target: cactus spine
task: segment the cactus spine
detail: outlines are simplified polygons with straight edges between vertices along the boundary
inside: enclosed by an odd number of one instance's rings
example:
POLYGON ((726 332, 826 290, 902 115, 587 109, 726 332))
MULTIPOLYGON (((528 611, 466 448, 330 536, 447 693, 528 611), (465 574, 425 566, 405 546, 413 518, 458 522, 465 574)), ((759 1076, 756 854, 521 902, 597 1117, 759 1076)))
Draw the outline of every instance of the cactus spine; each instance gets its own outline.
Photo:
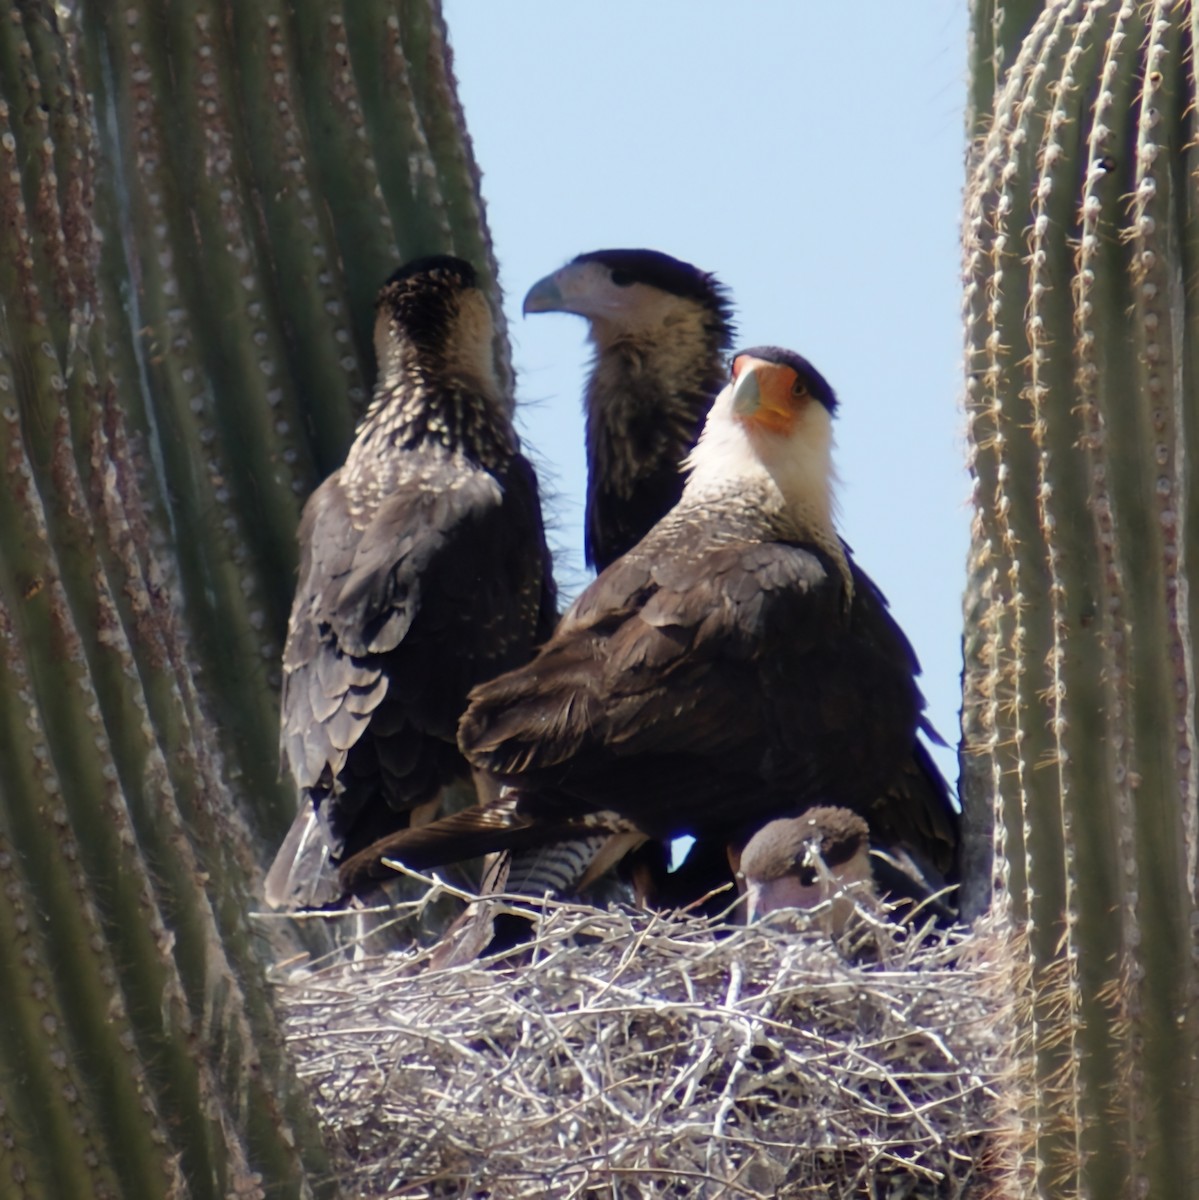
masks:
POLYGON ((293 581, 295 525, 304 496, 341 457, 368 387, 372 294, 399 260, 421 252, 456 251, 495 279, 475 171, 450 76, 444 26, 436 0, 235 4, 29 0, 0 15, 0 931, 7 996, 0 1031, 0 1198, 304 1196, 331 1194, 319 1140, 279 1050, 262 967, 278 944, 251 923, 262 862, 294 813, 294 798, 277 777, 276 665, 293 581))
MULTIPOLYGON (((1193 629, 1199 596, 1190 596, 1188 558, 1195 553, 1199 497, 1192 479, 1199 435, 1199 208, 1195 56, 1199 17, 1189 3, 1139 3, 1132 0, 1052 0, 1019 43, 996 34, 996 5, 975 9, 975 104, 980 110, 964 221, 967 402, 976 504, 967 596, 964 797, 978 861, 994 800, 994 897, 1028 928, 1030 995, 1025 1022, 1031 1075, 1024 1110, 1029 1195, 1095 1197, 1185 1195, 1199 1187, 1199 1014, 1196 1010, 1199 856, 1199 757, 1193 629)), ((969 900, 976 911, 986 900, 984 885, 969 900)))

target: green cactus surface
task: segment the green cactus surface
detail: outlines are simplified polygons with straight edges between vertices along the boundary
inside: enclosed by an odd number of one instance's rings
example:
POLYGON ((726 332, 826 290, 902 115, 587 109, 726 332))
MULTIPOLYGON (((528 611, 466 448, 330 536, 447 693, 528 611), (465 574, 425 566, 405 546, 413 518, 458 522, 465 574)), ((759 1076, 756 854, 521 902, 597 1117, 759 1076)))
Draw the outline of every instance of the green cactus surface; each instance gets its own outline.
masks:
POLYGON ((373 374, 372 305, 375 290, 402 260, 424 252, 461 253, 494 285, 495 269, 437 0, 265 0, 248 4, 28 0, 0 10, 0 899, 0 964, 8 994, 0 1018, 0 1199, 299 1197, 333 1194, 318 1134, 280 1050, 263 967, 289 944, 277 925, 253 921, 263 865, 294 814, 295 796, 277 773, 277 667, 294 580, 295 528, 305 495, 342 458, 373 374))
POLYGON ((1189 594, 1189 561, 1199 548, 1199 175, 1196 57, 1199 16, 1192 4, 1097 0, 1047 2, 1023 40, 999 44, 994 4, 975 8, 974 145, 964 221, 967 410, 976 501, 966 606, 963 794, 968 832, 969 912, 994 899, 1029 931, 1026 1094, 1014 1107, 1023 1122, 1027 1196, 1176 1197, 1199 1195, 1199 956, 1199 753, 1195 646, 1199 596, 1189 594))

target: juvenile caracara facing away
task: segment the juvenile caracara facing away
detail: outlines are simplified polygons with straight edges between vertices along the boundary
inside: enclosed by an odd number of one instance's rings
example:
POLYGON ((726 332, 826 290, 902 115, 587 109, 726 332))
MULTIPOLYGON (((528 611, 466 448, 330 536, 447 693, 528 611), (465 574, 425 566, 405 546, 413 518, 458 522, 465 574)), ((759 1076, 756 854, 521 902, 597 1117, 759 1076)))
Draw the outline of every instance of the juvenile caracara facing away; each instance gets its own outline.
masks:
POLYGON ((267 900, 274 905, 323 903, 337 896, 336 877, 323 870, 328 854, 336 861, 407 825, 413 810, 436 800, 443 786, 470 773, 455 741, 458 722, 472 686, 525 662, 555 622, 555 596, 533 468, 522 455, 510 418, 511 401, 494 373, 491 311, 469 263, 448 256, 410 262, 391 278, 378 295, 375 341, 379 372, 372 401, 345 462, 308 499, 300 524, 299 578, 283 658, 281 757, 298 790, 301 808, 267 878, 267 900))
POLYGON ((532 287, 524 299, 524 313, 567 312, 587 317, 596 355, 585 395, 588 486, 585 522, 585 550, 588 563, 601 570, 634 546, 677 502, 683 490, 681 463, 696 443, 713 398, 726 380, 725 356, 732 339, 731 304, 716 277, 658 251, 636 249, 598 251, 582 255, 532 287))
MULTIPOLYGON (((460 726, 460 743, 469 760, 510 788, 498 803, 397 835, 387 850, 412 866, 429 866, 488 850, 536 845, 582 833, 665 840, 687 834, 738 850, 763 823, 825 803, 847 807, 866 818, 873 838, 934 864, 952 863, 958 824, 946 790, 897 787, 911 768, 923 704, 912 650, 875 591, 854 571, 833 525, 832 390, 810 363, 788 351, 768 346, 740 353, 689 462, 689 476, 679 504, 577 599, 531 664, 476 687, 460 726)), ((348 861, 342 877, 378 870, 377 858, 348 861)))
POLYGON ((748 921, 753 921, 769 913, 784 908, 811 909, 829 901, 832 928, 838 933, 845 925, 855 902, 874 895, 869 850, 869 830, 863 818, 848 809, 818 805, 798 817, 773 820, 755 833, 741 853, 739 866, 746 890, 748 921))

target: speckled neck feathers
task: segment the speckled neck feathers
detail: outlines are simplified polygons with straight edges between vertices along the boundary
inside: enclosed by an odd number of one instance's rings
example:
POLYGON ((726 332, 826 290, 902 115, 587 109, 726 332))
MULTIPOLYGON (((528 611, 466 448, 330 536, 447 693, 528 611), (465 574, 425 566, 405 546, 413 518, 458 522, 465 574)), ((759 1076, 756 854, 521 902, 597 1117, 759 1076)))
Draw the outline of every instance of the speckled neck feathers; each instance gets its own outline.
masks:
POLYGON ((360 494, 367 481, 376 501, 401 479, 424 470, 428 463, 457 457, 494 472, 520 450, 494 365, 491 313, 479 289, 451 272, 394 279, 380 293, 375 332, 379 371, 373 397, 348 456, 343 477, 352 502, 371 499, 360 494), (392 454, 397 449, 414 452, 413 456, 392 454))
POLYGON ((440 377, 416 364, 396 380, 380 380, 376 386, 372 403, 358 430, 356 452, 363 443, 375 446, 382 442, 405 449, 440 446, 459 450, 488 467, 516 452, 518 445, 502 399, 482 381, 440 377))
POLYGON ((699 508, 716 505, 726 508, 755 510, 777 539, 805 542, 821 547, 836 563, 845 583, 847 603, 854 591, 853 577, 843 542, 836 531, 834 486, 836 478, 831 456, 832 444, 831 417, 822 404, 810 404, 801 430, 784 446, 769 448, 753 444, 742 425, 731 414, 731 388, 726 388, 716 399, 699 442, 685 462, 689 473, 679 508, 699 508))
POLYGON ((656 329, 622 333, 597 344, 597 357, 585 396, 587 450, 589 469, 587 512, 587 560, 600 568, 633 546, 651 524, 669 509, 682 491, 681 462, 698 437, 713 396, 722 385, 725 369, 723 358, 732 332, 726 316, 689 302, 679 304, 676 318, 656 329))

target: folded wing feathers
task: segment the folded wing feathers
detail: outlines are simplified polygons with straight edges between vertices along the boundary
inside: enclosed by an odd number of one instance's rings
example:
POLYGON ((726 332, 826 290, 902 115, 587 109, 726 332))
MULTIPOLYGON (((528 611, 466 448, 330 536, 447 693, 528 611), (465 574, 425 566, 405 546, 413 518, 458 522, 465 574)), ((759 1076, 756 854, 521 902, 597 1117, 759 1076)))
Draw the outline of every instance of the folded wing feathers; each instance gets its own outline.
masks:
POLYGON ((306 908, 323 906, 336 900, 340 894, 337 872, 331 861, 329 851, 314 811, 309 805, 297 815, 266 877, 264 891, 266 901, 271 907, 306 908))

